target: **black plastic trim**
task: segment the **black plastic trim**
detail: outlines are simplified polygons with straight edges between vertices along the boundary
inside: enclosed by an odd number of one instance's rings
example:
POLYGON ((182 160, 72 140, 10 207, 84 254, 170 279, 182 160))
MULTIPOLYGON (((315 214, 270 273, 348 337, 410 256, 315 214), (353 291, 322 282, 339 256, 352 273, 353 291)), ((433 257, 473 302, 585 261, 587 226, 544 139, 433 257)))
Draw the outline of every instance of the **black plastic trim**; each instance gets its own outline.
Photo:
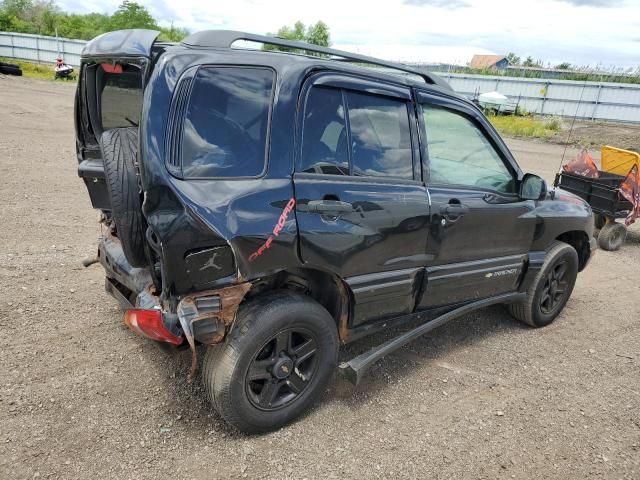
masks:
POLYGON ((205 30, 191 35, 182 41, 182 44, 188 46, 231 49, 235 42, 243 40, 257 43, 280 46, 304 51, 324 54, 366 64, 381 66, 419 76, 428 84, 434 84, 451 90, 449 84, 443 79, 435 75, 406 65, 382 60, 372 57, 302 42, 293 41, 280 38, 253 34, 239 31, 223 30, 205 30))
MULTIPOLYGON (((339 367, 340 374, 355 385, 360 382, 365 373, 375 362, 421 336, 463 315, 484 307, 501 303, 511 303, 524 300, 526 295, 522 293, 508 293, 470 303, 452 310, 440 316, 394 338, 354 358, 348 362, 343 362, 339 367)), ((417 321, 428 317, 428 311, 414 313, 406 316, 410 320, 417 321)))

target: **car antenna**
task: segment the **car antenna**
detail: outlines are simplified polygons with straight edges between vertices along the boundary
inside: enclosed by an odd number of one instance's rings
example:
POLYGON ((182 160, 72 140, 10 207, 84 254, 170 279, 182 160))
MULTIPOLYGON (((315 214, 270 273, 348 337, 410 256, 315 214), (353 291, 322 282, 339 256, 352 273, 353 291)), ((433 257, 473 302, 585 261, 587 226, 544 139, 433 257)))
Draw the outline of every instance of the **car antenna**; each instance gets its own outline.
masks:
MULTIPOLYGON (((586 85, 586 80, 585 80, 582 87, 581 91, 576 108, 571 124, 565 144, 561 160, 559 167, 558 172, 560 171, 564 162, 565 157, 568 146, 571 138, 575 123, 581 103, 586 85)), ((553 186, 557 187, 558 178, 556 175, 556 179, 553 186)))

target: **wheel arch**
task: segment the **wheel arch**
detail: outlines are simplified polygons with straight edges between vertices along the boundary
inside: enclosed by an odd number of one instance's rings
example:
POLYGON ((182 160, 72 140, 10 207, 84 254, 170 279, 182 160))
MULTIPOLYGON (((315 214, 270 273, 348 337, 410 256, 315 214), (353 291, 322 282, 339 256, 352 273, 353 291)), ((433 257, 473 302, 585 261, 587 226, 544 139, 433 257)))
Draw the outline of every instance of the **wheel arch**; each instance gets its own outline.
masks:
POLYGON ((301 267, 286 269, 253 283, 250 291, 246 298, 247 299, 281 289, 291 290, 310 297, 324 307, 335 320, 340 340, 344 341, 347 337, 348 329, 348 321, 350 317, 353 303, 353 295, 349 287, 338 275, 321 270, 312 268, 301 267))
POLYGON ((588 262, 591 252, 589 238, 586 232, 578 230, 571 230, 563 233, 556 237, 556 240, 566 243, 573 247, 577 253, 579 262, 578 271, 582 271, 588 262))

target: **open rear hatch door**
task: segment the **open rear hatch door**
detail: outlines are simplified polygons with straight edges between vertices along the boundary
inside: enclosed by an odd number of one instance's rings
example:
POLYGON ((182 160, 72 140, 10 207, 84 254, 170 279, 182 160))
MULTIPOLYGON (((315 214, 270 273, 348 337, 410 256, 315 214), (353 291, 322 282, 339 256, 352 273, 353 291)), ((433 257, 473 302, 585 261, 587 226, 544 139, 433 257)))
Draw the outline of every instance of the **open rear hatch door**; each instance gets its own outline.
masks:
POLYGON ((110 32, 99 36, 87 43, 82 53, 79 81, 75 103, 76 148, 79 165, 78 170, 79 176, 85 181, 94 209, 111 210, 104 175, 104 167, 99 145, 99 140, 103 132, 109 129, 121 127, 137 127, 140 121, 143 93, 151 68, 155 42, 160 32, 153 30, 134 29, 110 32))

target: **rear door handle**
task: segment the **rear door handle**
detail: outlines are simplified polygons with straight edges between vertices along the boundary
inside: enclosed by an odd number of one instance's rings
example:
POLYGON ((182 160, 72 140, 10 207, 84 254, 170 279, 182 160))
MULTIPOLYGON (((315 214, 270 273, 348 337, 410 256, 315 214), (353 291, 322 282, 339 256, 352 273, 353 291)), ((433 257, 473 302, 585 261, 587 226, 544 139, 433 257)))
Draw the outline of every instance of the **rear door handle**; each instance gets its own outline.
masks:
POLYGON ((337 200, 312 200, 308 202, 307 207, 309 212, 324 214, 335 214, 348 213, 353 211, 353 205, 350 203, 337 200))
POLYGON ((440 208, 440 212, 446 219, 450 221, 454 221, 469 212, 469 208, 465 205, 456 203, 444 205, 440 208))

